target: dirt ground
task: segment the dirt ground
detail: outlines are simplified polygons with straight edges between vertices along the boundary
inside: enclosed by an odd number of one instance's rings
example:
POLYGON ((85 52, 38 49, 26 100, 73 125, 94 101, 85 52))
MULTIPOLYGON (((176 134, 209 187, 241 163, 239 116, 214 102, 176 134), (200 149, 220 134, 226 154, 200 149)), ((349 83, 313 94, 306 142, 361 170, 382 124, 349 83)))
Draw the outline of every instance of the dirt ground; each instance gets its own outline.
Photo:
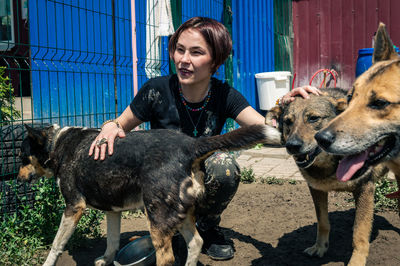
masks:
MULTIPOLYGON (((330 247, 326 255, 322 258, 311 258, 302 253, 304 249, 314 244, 316 236, 316 221, 314 208, 307 186, 303 181, 292 184, 286 182, 282 185, 271 185, 258 183, 248 184, 241 184, 235 197, 224 213, 222 219, 221 225, 227 236, 233 243, 236 251, 234 258, 228 261, 213 261, 203 254, 200 256, 199 265, 214 265, 218 266, 239 265, 347 265, 352 252, 352 229, 354 217, 354 209, 351 194, 345 193, 329 193, 329 216, 331 224, 330 247)), ((400 222, 398 214, 394 212, 380 212, 375 214, 371 240, 370 253, 368 258, 367 265, 400 265, 400 222)), ((90 240, 87 248, 76 250, 66 250, 59 259, 57 265, 93 265, 93 260, 104 252, 106 244, 106 237, 90 240)), ((145 218, 122 219, 121 247, 127 243, 129 237, 136 235, 143 235, 147 233, 145 218)), ((177 263, 184 254, 185 246, 182 239, 175 243, 177 263)))

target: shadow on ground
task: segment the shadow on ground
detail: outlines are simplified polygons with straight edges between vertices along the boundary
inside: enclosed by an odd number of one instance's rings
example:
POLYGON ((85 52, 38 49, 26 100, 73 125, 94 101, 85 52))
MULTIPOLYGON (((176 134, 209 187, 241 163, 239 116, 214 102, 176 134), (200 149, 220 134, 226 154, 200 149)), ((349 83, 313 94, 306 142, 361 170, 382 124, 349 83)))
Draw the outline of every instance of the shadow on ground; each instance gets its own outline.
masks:
MULTIPOLYGON (((252 261, 251 265, 309 265, 323 265, 335 262, 342 264, 347 264, 350 259, 352 251, 352 229, 354 217, 354 210, 348 210, 346 211, 336 211, 329 214, 331 223, 330 248, 323 258, 310 257, 302 252, 304 249, 314 244, 316 233, 316 224, 301 227, 291 232, 284 234, 279 240, 278 245, 274 248, 271 244, 260 241, 252 237, 230 229, 222 228, 229 239, 249 244, 255 247, 258 251, 260 256, 252 261)), ((89 240, 88 245, 84 248, 70 250, 69 253, 77 265, 92 265, 94 259, 102 255, 106 247, 106 237, 97 239, 89 240)), ((392 225, 383 217, 378 214, 374 218, 374 225, 371 237, 371 244, 376 238, 380 230, 393 231, 400 235, 400 230, 392 225)), ((186 258, 186 245, 182 237, 174 237, 173 243, 176 260, 175 265, 184 265, 186 258)), ((146 231, 132 231, 121 234, 121 247, 127 244, 132 235, 142 236, 149 233, 146 231)), ((199 262, 199 265, 209 265, 199 262)), ((215 262, 216 266, 219 263, 215 262)))

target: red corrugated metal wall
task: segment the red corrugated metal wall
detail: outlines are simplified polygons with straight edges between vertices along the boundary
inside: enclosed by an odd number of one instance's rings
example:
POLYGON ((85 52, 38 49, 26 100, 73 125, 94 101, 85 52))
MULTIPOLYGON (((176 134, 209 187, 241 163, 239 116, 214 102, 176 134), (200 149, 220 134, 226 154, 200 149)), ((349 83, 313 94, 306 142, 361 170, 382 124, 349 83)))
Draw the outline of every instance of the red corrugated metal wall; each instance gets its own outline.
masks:
MULTIPOLYGON (((307 84, 314 73, 321 68, 333 68, 339 73, 339 77, 337 85, 344 88, 350 88, 355 79, 355 68, 359 49, 372 47, 372 38, 377 28, 380 21, 384 22, 395 45, 400 46, 400 0, 293 0, 293 22, 294 40, 293 44, 294 56, 294 72, 297 74, 295 84, 297 86, 307 84)), ((316 80, 312 83, 318 86, 320 83, 316 80)))

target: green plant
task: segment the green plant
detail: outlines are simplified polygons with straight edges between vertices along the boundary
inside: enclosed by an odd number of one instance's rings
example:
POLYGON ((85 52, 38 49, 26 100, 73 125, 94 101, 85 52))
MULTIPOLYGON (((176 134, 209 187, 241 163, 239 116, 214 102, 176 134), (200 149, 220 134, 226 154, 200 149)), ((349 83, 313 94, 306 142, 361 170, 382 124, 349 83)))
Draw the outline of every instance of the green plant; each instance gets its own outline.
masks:
POLYGON ((260 182, 264 184, 277 185, 282 185, 284 184, 284 180, 276 178, 277 177, 268 176, 266 177, 262 177, 260 180, 260 182))
MULTIPOLYGON (((6 215, 1 218, 0 229, 0 246, 5 247, 0 249, 0 265, 36 265, 44 263, 44 258, 38 254, 47 249, 52 242, 57 231, 65 204, 63 199, 55 183, 55 179, 39 179, 32 187, 36 192, 34 206, 21 205, 18 212, 6 215)), ((69 242, 69 246, 73 247, 82 245, 88 237, 98 237, 100 234, 100 223, 104 215, 100 211, 86 210, 87 214, 83 216, 78 225, 73 236, 69 242)), ((12 181, 9 186, 16 191, 17 186, 16 182, 12 181)), ((26 201, 25 196, 17 199, 22 202, 26 201)), ((0 204, 2 204, 3 197, 0 197, 0 204)))
POLYGON ((380 180, 376 183, 374 200, 375 204, 375 210, 377 211, 390 210, 397 210, 397 200, 389 199, 385 197, 386 194, 391 193, 397 190, 395 182, 390 180, 386 178, 380 180))
POLYGON ((141 209, 136 209, 138 210, 134 210, 126 211, 122 212, 122 217, 123 219, 138 218, 144 217, 145 215, 141 209))
POLYGON ((257 150, 260 150, 264 145, 261 143, 257 144, 256 144, 253 148, 257 150))
POLYGON ((21 117, 21 116, 20 112, 15 109, 14 106, 15 101, 15 97, 13 93, 14 91, 11 85, 9 77, 5 75, 5 67, 0 67, 0 126, 8 124, 9 122, 13 120, 21 117))
POLYGON ((252 183, 256 181, 255 175, 252 168, 248 168, 244 167, 241 170, 241 174, 240 181, 243 183, 252 183))

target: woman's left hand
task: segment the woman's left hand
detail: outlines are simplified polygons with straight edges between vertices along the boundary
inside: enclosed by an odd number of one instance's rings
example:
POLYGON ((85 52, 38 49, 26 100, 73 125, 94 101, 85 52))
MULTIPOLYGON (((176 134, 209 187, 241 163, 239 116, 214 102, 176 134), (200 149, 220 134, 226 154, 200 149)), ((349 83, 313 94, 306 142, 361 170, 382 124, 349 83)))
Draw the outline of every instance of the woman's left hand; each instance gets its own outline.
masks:
POLYGON ((311 93, 316 95, 320 95, 321 93, 321 91, 315 87, 307 85, 305 86, 295 88, 282 97, 281 102, 283 105, 288 104, 293 101, 295 100, 295 96, 297 95, 301 95, 303 98, 307 99, 311 96, 308 95, 311 93))

